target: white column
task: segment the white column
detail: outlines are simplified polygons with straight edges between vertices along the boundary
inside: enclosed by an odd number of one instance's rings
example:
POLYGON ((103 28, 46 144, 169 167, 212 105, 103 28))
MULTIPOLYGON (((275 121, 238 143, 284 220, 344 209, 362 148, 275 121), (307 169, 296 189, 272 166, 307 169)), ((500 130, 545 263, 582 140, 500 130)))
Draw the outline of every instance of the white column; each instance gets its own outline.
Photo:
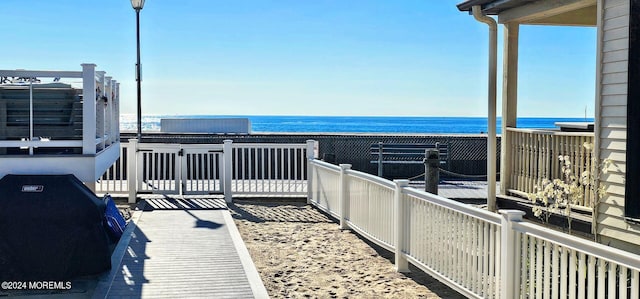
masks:
POLYGON ((516 127, 517 113, 517 84, 518 62, 518 46, 519 24, 515 23, 506 23, 504 26, 503 87, 502 96, 501 155, 500 180, 501 182, 500 193, 506 195, 508 189, 512 188, 511 183, 511 177, 512 167, 511 163, 512 159, 511 145, 512 141, 511 136, 507 129, 516 127))
POLYGON ((128 202, 131 203, 136 203, 137 191, 137 164, 138 166, 137 159, 138 139, 129 139, 129 145, 127 148, 127 179, 129 195, 128 202))
POLYGON ((106 98, 105 109, 105 132, 109 137, 105 142, 105 146, 108 146, 112 144, 114 139, 112 127, 113 123, 112 102, 113 81, 111 76, 107 76, 105 79, 105 94, 106 98))
POLYGON ((498 212, 502 215, 501 226, 501 257, 500 265, 501 269, 500 286, 500 298, 516 298, 515 296, 519 287, 519 281, 517 278, 520 270, 518 257, 515 251, 517 239, 517 234, 513 229, 512 223, 522 221, 522 217, 526 213, 518 210, 501 210, 498 212))
POLYGON ((402 199, 402 189, 409 186, 409 180, 394 180, 396 185, 394 197, 395 203, 395 247, 395 265, 396 271, 401 272, 409 272, 408 263, 407 259, 402 251, 405 238, 404 224, 405 220, 402 199))
POLYGON ((120 111, 119 99, 120 83, 116 82, 115 86, 114 101, 115 125, 115 128, 116 132, 115 136, 117 141, 121 140, 120 139, 120 126, 119 128, 120 122, 120 118, 119 120, 120 115, 119 111, 120 111))
POLYGON ((484 15, 479 5, 472 6, 472 12, 475 19, 488 25, 489 29, 488 85, 488 125, 487 148, 487 182, 488 186, 487 195, 487 209, 495 213, 496 207, 496 158, 497 154, 496 149, 496 112, 497 56, 497 22, 492 18, 484 15))
POLYGON ((112 80, 111 83, 111 90, 109 106, 111 112, 110 115, 111 115, 110 122, 111 126, 110 129, 110 133, 113 137, 111 142, 116 142, 118 139, 118 135, 119 133, 117 129, 117 122, 116 117, 117 119, 118 115, 116 112, 115 100, 116 100, 115 94, 116 90, 117 83, 116 80, 112 80))
POLYGON ((226 203, 232 203, 232 192, 231 188, 232 184, 232 175, 233 171, 232 166, 232 140, 224 140, 223 149, 223 155, 224 163, 223 161, 224 184, 224 195, 226 203))
POLYGON ((347 219, 347 215, 349 204, 349 188, 348 179, 346 173, 346 171, 351 169, 352 165, 350 164, 340 164, 340 188, 339 193, 340 215, 340 229, 348 229, 347 219))
POLYGON ((317 157, 316 151, 317 145, 317 141, 313 140, 306 140, 306 156, 307 178, 307 204, 311 203, 313 195, 313 170, 311 162, 313 160, 317 157))
POLYGON ((96 136, 100 138, 100 144, 99 149, 102 150, 105 148, 105 122, 106 116, 105 114, 106 110, 104 105, 104 101, 102 98, 105 94, 106 87, 105 80, 105 71, 96 71, 98 82, 97 86, 98 88, 96 104, 96 136))
POLYGON ((95 68, 96 64, 82 64, 83 72, 82 70, 83 86, 83 154, 88 155, 92 155, 96 153, 96 107, 95 103, 96 95, 95 68))

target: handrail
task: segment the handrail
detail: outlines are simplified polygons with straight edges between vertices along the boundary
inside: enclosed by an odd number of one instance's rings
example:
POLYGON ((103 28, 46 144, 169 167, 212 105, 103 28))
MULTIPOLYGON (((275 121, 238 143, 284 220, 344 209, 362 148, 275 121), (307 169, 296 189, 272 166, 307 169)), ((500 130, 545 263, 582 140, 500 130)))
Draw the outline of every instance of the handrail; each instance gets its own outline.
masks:
POLYGON ((501 218, 499 214, 493 213, 486 210, 474 207, 437 195, 413 188, 409 187, 410 188, 403 188, 403 193, 407 194, 440 206, 454 210, 459 213, 483 220, 496 225, 501 225, 501 218))
POLYGON ((234 148, 275 148, 280 149, 285 148, 289 149, 293 148, 298 149, 304 149, 306 148, 306 144, 301 144, 295 143, 297 144, 275 143, 254 143, 250 144, 240 143, 233 143, 232 146, 234 148))
POLYGON ((524 234, 530 235, 580 252, 618 264, 640 271, 640 255, 635 254, 588 240, 583 239, 560 232, 549 229, 532 223, 522 222, 512 222, 513 229, 524 234))
POLYGON ((565 136, 576 136, 580 137, 584 136, 589 137, 593 137, 595 133, 591 132, 568 132, 549 130, 538 129, 520 128, 514 128, 508 127, 506 130, 509 132, 532 133, 544 135, 565 136))
POLYGON ((353 176, 353 177, 362 179, 382 186, 390 189, 394 189, 395 188, 395 184, 393 182, 377 176, 362 172, 354 170, 346 170, 345 173, 349 176, 353 176))
POLYGON ((27 147, 25 146, 34 147, 82 147, 82 140, 51 140, 47 141, 37 140, 27 141, 29 140, 21 141, 14 141, 11 140, 7 141, 0 141, 0 147, 27 147))
POLYGON ((83 75, 81 71, 49 71, 27 70, 0 70, 0 76, 13 77, 46 77, 57 78, 82 78, 83 75))
POLYGON ((340 167, 337 165, 332 164, 327 162, 315 159, 310 159, 311 164, 314 165, 327 169, 337 171, 335 172, 339 172, 340 171, 340 167))

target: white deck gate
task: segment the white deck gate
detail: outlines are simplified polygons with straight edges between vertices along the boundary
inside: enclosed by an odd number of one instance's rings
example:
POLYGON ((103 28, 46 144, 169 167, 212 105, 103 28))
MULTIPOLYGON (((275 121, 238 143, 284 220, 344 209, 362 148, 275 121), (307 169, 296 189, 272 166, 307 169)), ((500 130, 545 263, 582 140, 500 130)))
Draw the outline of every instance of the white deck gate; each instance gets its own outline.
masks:
POLYGON ((143 143, 138 145, 136 158, 137 166, 136 165, 137 175, 136 189, 139 192, 148 192, 160 194, 177 194, 181 192, 180 186, 181 182, 180 178, 182 161, 179 156, 181 149, 179 144, 145 144, 143 143))
POLYGON ((109 168, 96 184, 96 192, 105 193, 129 193, 130 201, 134 200, 137 192, 165 194, 225 194, 225 198, 230 202, 232 194, 273 195, 307 195, 307 160, 315 155, 316 141, 309 141, 305 144, 233 144, 229 139, 223 144, 187 144, 139 143, 131 139, 128 144, 123 144, 120 158, 109 168))
POLYGON ((500 215, 408 187, 407 181, 400 180, 393 182, 352 170, 348 164, 337 166, 313 159, 310 163, 310 203, 338 218, 342 227, 353 229, 371 241, 395 253, 396 268, 400 271, 408 270, 409 262, 461 293, 470 298, 616 298, 635 299, 640 298, 640 256, 523 221, 521 211, 503 210, 500 215))
POLYGON ((223 193, 223 145, 201 145, 181 145, 182 148, 180 153, 181 159, 181 168, 182 194, 202 194, 223 193))

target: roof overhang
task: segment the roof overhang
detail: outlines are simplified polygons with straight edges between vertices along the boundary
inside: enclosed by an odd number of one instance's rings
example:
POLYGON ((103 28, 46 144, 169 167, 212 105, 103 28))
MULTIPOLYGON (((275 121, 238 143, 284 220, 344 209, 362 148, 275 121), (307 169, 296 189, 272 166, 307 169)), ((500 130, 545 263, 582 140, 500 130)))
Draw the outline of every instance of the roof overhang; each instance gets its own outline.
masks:
POLYGON ((596 26, 597 10, 597 0, 468 0, 457 5, 460 11, 470 11, 473 6, 479 5, 485 15, 498 15, 498 23, 509 23, 513 22, 523 24, 552 25, 596 26))

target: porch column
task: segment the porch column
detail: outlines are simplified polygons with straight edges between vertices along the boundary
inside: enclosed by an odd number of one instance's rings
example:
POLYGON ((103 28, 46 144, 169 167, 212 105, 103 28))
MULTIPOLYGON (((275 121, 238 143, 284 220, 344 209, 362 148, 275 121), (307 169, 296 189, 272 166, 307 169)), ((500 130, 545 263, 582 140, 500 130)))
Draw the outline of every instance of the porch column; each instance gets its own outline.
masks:
POLYGON ((497 24, 494 19, 483 14, 480 6, 476 5, 471 8, 475 19, 488 25, 489 29, 489 35, 488 92, 488 124, 487 128, 488 132, 487 137, 487 209, 492 212, 496 212, 496 154, 496 117, 496 104, 497 82, 497 24))
POLYGON ((515 128, 517 117, 517 80, 518 58, 518 47, 519 23, 504 23, 503 81, 502 110, 501 142, 500 193, 506 195, 507 189, 511 188, 512 157, 511 146, 511 135, 507 132, 507 128, 515 128))

